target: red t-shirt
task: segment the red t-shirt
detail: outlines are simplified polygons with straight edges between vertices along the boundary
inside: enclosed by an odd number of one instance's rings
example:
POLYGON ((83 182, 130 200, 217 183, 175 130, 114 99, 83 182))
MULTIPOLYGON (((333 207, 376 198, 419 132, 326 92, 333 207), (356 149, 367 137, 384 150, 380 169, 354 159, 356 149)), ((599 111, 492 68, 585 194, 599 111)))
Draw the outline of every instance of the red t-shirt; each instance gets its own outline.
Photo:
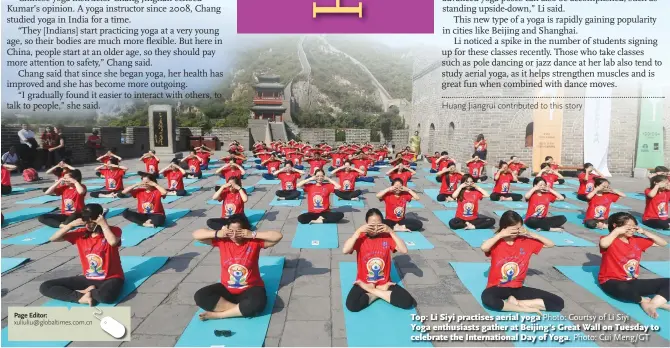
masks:
POLYGON ((331 153, 332 165, 332 166, 337 168, 338 167, 342 166, 344 163, 345 158, 349 156, 348 155, 344 153, 333 153, 332 155, 331 153))
POLYGON ((209 152, 198 152, 197 151, 196 156, 202 159, 203 161, 203 163, 207 163, 211 155, 209 152))
POLYGON ((523 168, 523 164, 521 163, 515 163, 513 162, 508 164, 508 168, 513 172, 518 175, 520 170, 523 168))
POLYGON ((352 171, 347 172, 344 170, 337 172, 336 175, 340 181, 341 191, 355 191, 355 183, 356 179, 359 175, 359 173, 352 171))
POLYGON ((526 276, 532 254, 539 254, 544 245, 539 241, 531 238, 517 237, 511 246, 502 239, 497 242, 486 255, 491 257, 491 266, 489 271, 488 280, 486 288, 496 286, 500 287, 517 288, 522 287, 526 276))
POLYGON ((236 177, 242 178, 242 172, 236 167, 229 167, 225 169, 223 169, 221 173, 226 181, 227 181, 231 178, 236 177))
POLYGON ((429 160, 431 164, 431 169, 436 170, 437 170, 437 159, 440 157, 438 156, 426 156, 429 160))
POLYGON ((6 186, 11 186, 11 175, 10 171, 3 166, 2 165, 1 172, 1 185, 6 186))
POLYGON ((638 278, 639 272, 639 265, 642 253, 654 244, 653 240, 642 237, 634 236, 627 239, 628 243, 624 242, 619 238, 615 238, 611 245, 606 249, 600 249, 602 256, 601 265, 598 276, 598 282, 602 284, 609 280, 614 280, 627 281, 638 278))
POLYGON ((84 188, 84 194, 79 194, 74 186, 67 186, 60 186, 55 189, 55 194, 62 197, 61 208, 61 214, 66 215, 70 215, 74 213, 81 212, 85 204, 86 186, 82 185, 84 188))
POLYGON ((550 168, 553 170, 557 170, 559 167, 559 165, 554 163, 555 164, 550 164, 550 168))
POLYGON ((391 268, 392 261, 391 256, 396 250, 396 246, 395 242, 389 234, 381 234, 373 238, 369 238, 366 234, 362 234, 356 241, 353 248, 357 254, 357 280, 367 283, 379 285, 383 285, 389 282, 391 277, 391 268))
POLYGON ((164 174, 167 179, 168 184, 167 188, 170 190, 182 190, 184 189, 184 185, 183 180, 184 175, 181 171, 177 170, 167 170, 163 172, 165 173, 164 174))
POLYGON ((612 193, 605 193, 600 195, 596 194, 590 201, 586 212, 584 221, 589 220, 607 220, 609 216, 610 208, 611 204, 619 200, 620 196, 612 193))
POLYGON ((370 166, 371 162, 370 160, 361 159, 357 159, 352 161, 353 166, 362 171, 363 171, 363 176, 365 176, 367 175, 368 167, 370 166))
POLYGON ((95 148, 101 148, 101 144, 97 142, 100 140, 100 137, 95 135, 90 135, 87 140, 87 141, 89 145, 94 147, 95 148))
POLYGON ((313 159, 309 161, 308 162, 310 166, 310 175, 314 175, 315 171, 320 168, 322 169, 323 167, 327 162, 326 160, 322 159, 319 160, 313 159))
POLYGON ((108 164, 110 163, 111 158, 112 158, 114 157, 107 155, 103 155, 101 159, 101 163, 108 164))
POLYGON ((120 169, 102 169, 99 171, 103 177, 104 175, 105 182, 105 186, 106 190, 111 191, 119 191, 123 190, 123 178, 125 174, 125 171, 120 169))
POLYGON ((386 158, 387 154, 387 151, 380 150, 376 152, 377 157, 378 161, 382 161, 386 158))
MULTIPOLYGON (((101 233, 84 238, 87 232, 86 228, 79 228, 74 231, 66 233, 62 238, 76 246, 78 251, 83 274, 87 279, 102 280, 117 278, 124 278, 124 272, 122 268, 119 252, 119 245, 111 247, 105 238, 103 233, 101 233)), ((122 230, 118 227, 114 226, 110 226, 110 230, 117 238, 121 238, 122 230)))
POLYGON ((459 185, 462 178, 462 175, 459 173, 449 173, 442 175, 441 181, 441 185, 439 193, 441 194, 452 195, 455 191, 459 185), (447 185, 447 176, 449 178, 449 182, 447 185))
POLYGON ((653 219, 668 220, 668 204, 670 200, 670 191, 657 191, 655 198, 649 198, 648 195, 651 189, 647 188, 645 191, 646 203, 645 210, 643 216, 643 221, 653 219))
POLYGON ((281 183, 282 190, 295 190, 297 186, 297 182, 301 175, 297 172, 293 171, 289 172, 283 172, 279 174, 277 176, 281 183))
POLYGON ((405 161, 409 161, 410 162, 414 161, 415 155, 412 153, 406 153, 402 155, 402 157, 405 161))
POLYGON ((192 174, 196 174, 201 172, 201 163, 199 158, 189 158, 187 161, 187 163, 189 167, 189 172, 192 174))
POLYGON ((471 176, 476 179, 480 177, 481 176, 482 170, 484 167, 484 162, 480 161, 474 161, 467 164, 468 169, 471 176))
POLYGON ((579 181, 580 185, 579 184, 578 194, 585 195, 586 195, 592 191, 593 191, 595 187, 595 183, 594 179, 600 177, 596 175, 592 173, 591 173, 588 180, 586 180, 586 174, 585 172, 581 172, 578 176, 579 181))
POLYGON ((271 155, 266 153, 264 154, 260 154, 256 156, 261 160, 261 163, 266 161, 266 160, 270 159, 271 155))
POLYGON ((393 221, 401 221, 405 217, 406 207, 407 203, 412 200, 412 196, 407 192, 402 192, 396 196, 396 194, 390 192, 384 195, 383 200, 385 204, 385 213, 386 219, 393 221))
POLYGON ((222 217, 226 218, 236 214, 240 214, 244 213, 244 203, 242 200, 241 195, 239 191, 233 192, 229 189, 225 189, 221 194, 218 201, 222 202, 222 217))
POLYGON ((498 180, 496 180, 495 186, 493 190, 493 192, 501 194, 511 193, 511 184, 513 180, 513 178, 512 174, 507 173, 503 173, 498 176, 498 180))
POLYGON ((474 146, 475 147, 475 151, 479 152, 484 151, 487 149, 487 145, 486 141, 481 141, 478 146, 476 141, 474 146))
POLYGON ((142 214, 157 214, 166 215, 161 201, 162 197, 161 193, 157 189, 151 188, 148 192, 145 188, 133 190, 132 195, 134 197, 137 199, 137 211, 142 214))
POLYGON ((153 174, 158 172, 158 165, 159 161, 154 157, 147 157, 149 158, 144 158, 143 161, 145 164, 147 172, 153 174))
POLYGON ((315 213, 320 213, 325 211, 329 211, 329 200, 330 196, 334 191, 334 186, 329 183, 324 183, 320 185, 321 186, 311 183, 310 183, 303 186, 304 191, 307 195, 308 205, 308 212, 315 213))
POLYGON ((558 175, 551 173, 545 173, 541 176, 545 181, 546 183, 549 188, 553 188, 554 183, 557 181, 558 181, 558 175))
POLYGON ((541 193, 535 192, 531 197, 528 202, 528 206, 525 219, 526 221, 530 218, 545 218, 548 212, 550 204, 556 201, 556 196, 550 193, 541 193))
POLYGON ((249 288, 254 287, 263 287, 264 283, 261 276, 258 264, 260 252, 264 245, 264 241, 259 239, 246 240, 243 244, 239 245, 235 244, 232 240, 226 238, 211 241, 213 246, 219 248, 221 267, 221 282, 231 294, 240 294, 249 288))
POLYGON ((265 165, 268 171, 268 174, 272 174, 279 169, 280 165, 281 165, 281 161, 277 160, 272 160, 268 162, 265 165))
POLYGON ((303 159, 303 155, 299 153, 294 153, 290 155, 289 154, 288 159, 292 161, 294 165, 299 165, 301 164, 303 159))
POLYGON ((398 178, 402 180, 403 184, 403 186, 407 186, 407 183, 412 176, 412 173, 408 171, 404 171, 400 173, 396 171, 396 172, 391 173, 389 176, 391 180, 392 181, 398 178))
POLYGON ((436 171, 441 171, 446 168, 452 163, 456 163, 453 160, 449 159, 439 161, 436 165, 437 165, 436 171))
POLYGON ((456 217, 462 220, 468 221, 476 219, 478 216, 478 208, 479 202, 483 197, 482 193, 476 190, 465 190, 462 195, 462 200, 458 200, 457 204, 456 217))

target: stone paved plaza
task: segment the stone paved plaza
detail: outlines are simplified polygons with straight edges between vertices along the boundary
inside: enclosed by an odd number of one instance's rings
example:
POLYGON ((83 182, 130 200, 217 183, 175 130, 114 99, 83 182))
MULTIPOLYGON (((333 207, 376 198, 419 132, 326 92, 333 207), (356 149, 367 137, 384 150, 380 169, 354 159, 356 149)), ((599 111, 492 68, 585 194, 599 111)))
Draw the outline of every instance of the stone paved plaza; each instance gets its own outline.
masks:
MULTIPOLYGON (((342 255, 341 246, 363 222, 365 213, 369 207, 384 208, 373 196, 387 185, 386 179, 377 177, 375 187, 366 188, 364 209, 340 208, 335 210, 345 212, 345 219, 338 225, 339 249, 295 249, 290 246, 298 224, 296 218, 306 207, 304 200, 300 208, 268 206, 278 186, 256 186, 245 208, 267 210, 266 215, 258 226, 258 230, 280 230, 285 237, 276 247, 262 251, 262 255, 284 256, 285 261, 279 292, 265 339, 265 346, 348 346, 342 302, 341 288, 352 284, 340 284, 339 265, 340 261, 355 261, 355 255, 342 255)), ((217 177, 211 177, 190 185, 204 187, 201 191, 164 206, 168 208, 191 209, 190 214, 137 246, 122 248, 121 255, 171 257, 165 265, 118 305, 132 307, 132 341, 116 344, 122 346, 173 346, 197 310, 193 298, 196 289, 219 281, 220 272, 218 250, 194 245, 191 234, 197 228, 205 227, 205 219, 220 216, 222 207, 205 203, 211 198, 217 177)), ((433 201, 423 193, 423 188, 438 188, 437 184, 423 177, 428 174, 419 169, 414 179, 424 208, 408 210, 424 223, 424 236, 435 246, 430 250, 410 251, 409 255, 396 255, 394 260, 405 286, 418 302, 417 311, 424 316, 434 313, 473 314, 486 313, 460 281, 449 261, 488 262, 483 252, 471 247, 437 218, 431 211, 448 209, 433 201)), ((2 275, 2 327, 7 326, 7 307, 12 306, 38 306, 47 301, 38 291, 40 283, 49 279, 79 274, 81 270, 76 248, 67 243, 49 243, 37 246, 2 245, 2 257, 30 257, 30 262, 2 275)), ((553 265, 597 265, 601 261, 598 247, 556 247, 544 250, 532 259, 526 285, 550 291, 565 299, 564 314, 594 315, 619 312, 558 272, 553 265)), ((625 192, 640 192, 649 185, 647 180, 615 176, 612 180, 614 187, 625 192)), ((41 226, 35 218, 2 229, 2 238, 24 234, 41 226)), ((18 201, 41 195, 41 190, 2 198, 2 212, 6 213, 28 207, 13 204, 18 201)), ((600 234, 587 231, 584 227, 567 224, 567 231, 596 244, 600 234)), ((643 260, 669 260, 668 248, 651 248, 643 256, 643 260)), ((668 346, 669 342, 656 334, 652 334, 648 342, 639 342, 639 346, 668 346)), ((479 210, 485 215, 496 217, 492 211, 505 209, 486 199, 479 210)), ((639 212, 643 211, 644 201, 625 198, 619 202, 639 212)), ((122 199, 105 206, 135 208, 136 199, 122 199)), ((126 159, 122 163, 132 171, 143 170, 143 164, 136 159, 126 159)), ((92 164, 81 167, 85 180, 95 178, 92 164)), ((69 346, 110 346, 104 342, 75 342, 69 346)), ((244 180, 244 185, 253 185, 262 177, 255 173, 244 180)), ((601 346, 631 346, 626 341, 600 342, 601 346)), ((125 226, 126 222, 120 215, 109 220, 114 225, 125 226)), ((653 276, 649 271, 641 269, 641 278, 653 276)), ((46 187, 51 182, 49 178, 35 185, 46 187)), ((492 342, 485 345, 503 346, 512 344, 492 342)), ((15 175, 14 185, 24 181, 15 175)), ((436 346, 453 344, 435 342, 436 346)), ((163 157, 162 168, 169 160, 163 157)), ((459 343, 474 346, 485 344, 459 343)), ((59 206, 59 201, 47 205, 59 206)), ((552 208, 552 212, 557 213, 561 210, 552 208)))

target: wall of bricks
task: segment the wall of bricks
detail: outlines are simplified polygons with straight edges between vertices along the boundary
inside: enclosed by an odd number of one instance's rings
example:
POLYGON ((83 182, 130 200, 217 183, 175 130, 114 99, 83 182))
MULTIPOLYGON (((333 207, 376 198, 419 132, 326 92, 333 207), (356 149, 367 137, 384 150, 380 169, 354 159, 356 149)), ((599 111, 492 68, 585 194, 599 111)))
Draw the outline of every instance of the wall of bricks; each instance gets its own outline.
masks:
POLYGON ((345 129, 345 135, 347 144, 348 143, 362 143, 369 142, 370 140, 370 130, 368 129, 345 129))
POLYGON ((311 144, 316 144, 324 141, 330 144, 335 144, 335 129, 312 129, 302 128, 299 133, 300 139, 304 142, 308 142, 311 144))
POLYGON ((396 145, 396 150, 399 150, 407 145, 409 141, 409 130, 392 130, 391 137, 392 138, 387 140, 390 141, 395 145, 396 145))
POLYGON ((208 136, 216 136, 221 143, 222 148, 227 150, 227 145, 234 140, 237 140, 245 149, 245 150, 250 148, 252 144, 250 144, 250 132, 248 128, 227 127, 225 128, 213 128, 210 133, 203 135, 208 136))
MULTIPOLYGON (((474 140, 478 134, 483 133, 488 141, 488 161, 492 163, 515 155, 530 165, 532 157, 532 148, 525 147, 526 127, 532 120, 533 110, 500 110, 495 107, 502 103, 528 103, 538 101, 529 97, 535 94, 535 88, 450 88, 447 94, 441 88, 442 76, 438 66, 433 65, 428 69, 424 69, 429 60, 424 60, 415 65, 415 75, 413 85, 413 115, 406 120, 411 134, 417 129, 422 139, 422 152, 429 152, 446 150, 452 155, 462 160, 469 158, 473 151, 474 140), (490 105, 486 111, 472 111, 442 107, 446 103, 453 104, 484 103, 490 105), (497 97, 516 97, 511 99, 477 98, 478 96, 497 97), (442 99, 443 95, 451 98, 442 99)), ((608 158, 608 166, 613 175, 631 175, 635 158, 638 123, 639 101, 635 99, 612 99, 612 118, 610 130, 610 144, 608 158)), ((584 108, 580 110, 563 110, 563 121, 562 159, 557 159, 562 165, 582 165, 584 160, 584 108)), ((578 97, 571 99, 564 99, 564 103, 574 103, 583 104, 584 99, 576 99, 587 95, 585 90, 565 89, 566 97, 578 97)), ((637 96, 637 86, 613 90, 613 96, 637 96)), ((666 133, 666 162, 670 157, 666 133)), ((670 106, 666 105, 666 115, 670 114, 670 106)), ((666 126, 670 123, 670 117, 665 117, 666 126)))
POLYGON ((17 133, 21 129, 21 125, 2 125, 0 128, 0 132, 1 136, 0 141, 0 147, 3 154, 8 151, 11 146, 18 146, 20 143, 19 138, 17 133))

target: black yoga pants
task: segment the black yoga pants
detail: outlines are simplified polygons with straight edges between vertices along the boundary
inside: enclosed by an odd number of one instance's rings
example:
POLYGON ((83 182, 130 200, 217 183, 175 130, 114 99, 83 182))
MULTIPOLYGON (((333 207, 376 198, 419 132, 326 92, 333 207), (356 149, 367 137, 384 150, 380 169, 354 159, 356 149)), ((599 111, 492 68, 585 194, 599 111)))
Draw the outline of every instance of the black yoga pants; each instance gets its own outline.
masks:
POLYGON ((267 302, 267 295, 264 287, 250 287, 240 294, 231 294, 223 284, 219 283, 215 283, 204 287, 196 291, 194 298, 196 305, 206 311, 213 312, 221 298, 233 304, 238 304, 241 313, 243 317, 252 317, 261 314, 265 309, 267 302))
POLYGON ((643 220, 643 224, 648 227, 656 229, 665 230, 670 229, 670 219, 663 220, 657 219, 652 219, 644 221, 643 220))
POLYGON ((362 191, 361 190, 347 191, 336 190, 334 192, 336 196, 343 200, 351 200, 351 199, 359 197, 362 193, 362 191))
POLYGON ((482 176, 481 176, 477 178, 475 178, 475 182, 483 182, 487 180, 488 178, 488 176, 484 175, 482 176))
POLYGON ((466 226, 466 221, 474 225, 475 229, 488 229, 492 228, 495 224, 495 219, 482 215, 480 215, 475 219, 467 221, 458 218, 454 218, 449 221, 449 225, 451 229, 464 229, 466 226))
POLYGON ((563 226, 567 222, 567 218, 563 215, 554 216, 541 218, 532 217, 525 221, 526 226, 532 229, 539 229, 544 231, 548 231, 552 228, 559 228, 563 226))
POLYGON ((99 303, 105 303, 109 304, 115 302, 120 294, 124 283, 124 278, 114 278, 103 280, 97 280, 87 279, 84 275, 72 276, 74 277, 59 278, 46 281, 40 285, 39 291, 44 296, 63 301, 77 303, 83 295, 76 290, 83 290, 92 285, 96 287, 90 292, 95 304, 99 303))
POLYGON ((577 194, 577 199, 582 201, 587 202, 589 201, 586 194, 577 194))
POLYGON ((300 191, 296 190, 279 190, 277 191, 276 192, 276 196, 279 197, 283 198, 286 200, 294 200, 299 198, 301 194, 300 191))
POLYGON ((187 191, 184 189, 176 190, 178 189, 169 189, 166 191, 171 192, 176 192, 176 196, 184 196, 188 195, 187 191))
POLYGON ((55 228, 59 228, 62 223, 66 225, 75 220, 82 217, 80 213, 74 213, 70 215, 59 214, 55 213, 51 213, 49 214, 45 214, 38 217, 38 221, 43 224, 55 228))
POLYGON ((403 225, 408 229, 411 231, 419 231, 423 228, 423 223, 420 221, 416 219, 410 219, 404 218, 399 221, 395 221, 387 219, 383 219, 383 223, 392 228, 396 225, 403 225))
POLYGON ((247 217, 244 213, 239 213, 241 214, 236 214, 229 216, 231 217, 223 218, 214 218, 208 219, 206 223, 209 228, 213 230, 217 231, 221 230, 224 226, 228 226, 229 224, 230 219, 240 219, 244 221, 249 225, 250 225, 249 221, 247 217))
POLYGON ((560 312, 564 307, 564 300, 560 297, 547 291, 539 289, 523 286, 519 288, 514 288, 493 286, 485 289, 481 295, 481 299, 484 306, 497 311, 501 311, 504 305, 504 301, 511 296, 513 296, 518 300, 525 300, 542 299, 544 303, 546 311, 555 312, 560 312))
POLYGON ((442 202, 447 201, 445 200, 449 197, 451 197, 451 195, 443 194, 438 194, 436 198, 438 202, 442 202))
POLYGON ((320 213, 309 213, 311 212, 304 213, 298 216, 298 221, 302 224, 308 224, 313 221, 320 217, 324 217, 323 223, 336 223, 344 218, 344 213, 338 212, 325 211, 320 213))
POLYGON ((493 201, 499 201, 503 197, 508 198, 512 198, 513 201, 521 201, 523 197, 521 194, 511 193, 506 193, 502 194, 493 192, 495 193, 491 193, 490 198, 493 201))
POLYGON ((6 195, 6 194, 10 194, 12 191, 12 186, 5 185, 1 185, 1 194, 6 195))
POLYGON ((670 278, 658 278, 656 279, 633 279, 628 281, 614 280, 609 280, 604 283, 600 284, 600 288, 607 294, 613 298, 625 302, 640 303, 643 296, 652 298, 656 295, 660 295, 668 301, 670 298, 670 278))
POLYGON ((91 191, 90 196, 94 198, 99 198, 101 194, 102 195, 106 195, 116 193, 118 197, 122 196, 122 191, 120 190, 116 190, 118 191, 98 191, 92 192, 91 191))
POLYGON ((145 214, 130 210, 125 210, 122 215, 125 219, 138 225, 143 225, 147 220, 151 220, 151 223, 155 226, 163 226, 166 221, 166 216, 163 214, 145 214))
POLYGON ((530 182, 530 179, 526 177, 518 177, 518 182, 524 183, 527 184, 530 182))
MULTIPOLYGON (((357 284, 354 284, 346 299, 346 306, 349 311, 354 312, 358 312, 364 309, 370 305, 370 299, 367 292, 357 284)), ((388 290, 391 291, 390 303, 395 306, 404 309, 409 309, 416 305, 415 299, 411 296, 407 290, 400 286, 396 285, 391 285, 388 290)))
POLYGON ((590 229, 596 229, 599 222, 602 222, 606 224, 608 223, 607 220, 601 220, 592 219, 588 220, 585 220, 584 222, 584 226, 590 229))

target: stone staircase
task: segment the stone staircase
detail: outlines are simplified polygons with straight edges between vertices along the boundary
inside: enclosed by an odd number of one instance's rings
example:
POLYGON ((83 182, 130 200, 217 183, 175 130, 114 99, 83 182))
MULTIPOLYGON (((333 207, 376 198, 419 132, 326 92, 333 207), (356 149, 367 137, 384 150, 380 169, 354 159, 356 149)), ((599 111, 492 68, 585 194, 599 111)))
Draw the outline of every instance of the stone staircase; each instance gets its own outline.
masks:
POLYGON ((274 141, 288 141, 288 137, 286 131, 285 126, 283 122, 273 122, 269 123, 270 128, 271 138, 274 141))

